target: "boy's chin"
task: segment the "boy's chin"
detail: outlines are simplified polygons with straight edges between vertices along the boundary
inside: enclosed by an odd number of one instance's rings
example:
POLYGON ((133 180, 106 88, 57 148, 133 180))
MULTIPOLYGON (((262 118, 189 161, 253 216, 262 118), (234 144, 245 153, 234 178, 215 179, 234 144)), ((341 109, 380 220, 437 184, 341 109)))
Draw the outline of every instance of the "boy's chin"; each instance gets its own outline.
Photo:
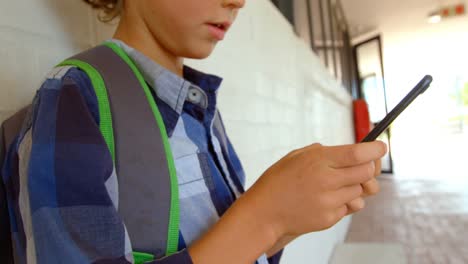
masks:
POLYGON ((196 49, 193 48, 187 52, 184 57, 192 59, 204 59, 210 56, 214 50, 216 44, 214 44, 210 46, 206 45, 200 46, 196 49))

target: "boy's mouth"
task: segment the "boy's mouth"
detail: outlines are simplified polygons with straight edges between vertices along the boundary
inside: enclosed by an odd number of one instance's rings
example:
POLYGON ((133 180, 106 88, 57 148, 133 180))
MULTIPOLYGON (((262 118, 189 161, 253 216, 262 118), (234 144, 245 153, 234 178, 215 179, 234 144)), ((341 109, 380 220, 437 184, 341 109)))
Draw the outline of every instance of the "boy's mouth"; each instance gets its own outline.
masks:
POLYGON ((208 24, 216 27, 224 31, 227 31, 229 28, 231 24, 230 22, 217 22, 211 23, 212 22, 208 23, 208 24))
POLYGON ((231 24, 230 22, 217 22, 211 23, 211 22, 206 24, 208 25, 211 35, 218 40, 223 40, 225 35, 231 24))

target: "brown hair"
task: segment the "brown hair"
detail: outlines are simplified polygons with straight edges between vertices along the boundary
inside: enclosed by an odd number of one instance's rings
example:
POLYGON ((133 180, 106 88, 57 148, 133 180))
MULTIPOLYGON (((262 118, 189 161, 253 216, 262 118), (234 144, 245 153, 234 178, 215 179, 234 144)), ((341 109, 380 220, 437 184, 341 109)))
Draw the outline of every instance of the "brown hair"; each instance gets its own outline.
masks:
POLYGON ((112 21, 116 17, 120 16, 123 10, 123 1, 125 0, 83 0, 85 3, 90 5, 93 9, 97 9, 100 11, 98 17, 99 20, 103 22, 108 22, 112 21))

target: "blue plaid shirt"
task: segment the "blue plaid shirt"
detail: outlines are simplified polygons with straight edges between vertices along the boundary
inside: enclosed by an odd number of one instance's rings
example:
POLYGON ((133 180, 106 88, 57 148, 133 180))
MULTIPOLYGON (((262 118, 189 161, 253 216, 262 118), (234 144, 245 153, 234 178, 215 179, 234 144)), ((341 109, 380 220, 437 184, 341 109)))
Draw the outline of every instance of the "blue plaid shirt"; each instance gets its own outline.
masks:
MULTIPOLYGON (((118 182, 115 168, 106 145, 99 130, 99 117, 97 99, 89 78, 85 73, 75 67, 58 67, 48 74, 33 102, 33 111, 24 124, 23 129, 7 156, 3 172, 12 228, 13 246, 18 263, 133 263, 131 239, 117 213, 118 195, 118 182), (63 86, 64 80, 75 85, 63 86)), ((244 174, 241 164, 230 142, 221 142, 220 135, 227 132, 217 130, 213 125, 213 118, 217 111, 217 92, 222 80, 217 76, 205 74, 185 66, 183 70, 184 79, 160 66, 150 59, 122 42, 115 39, 111 40, 121 46, 135 63, 152 89, 153 95, 164 120, 173 154, 178 178, 180 207, 180 231, 179 252, 150 263, 192 263, 186 248, 209 229, 243 192, 244 174)), ((269 261, 264 254, 256 263, 279 263, 279 255, 269 261)))

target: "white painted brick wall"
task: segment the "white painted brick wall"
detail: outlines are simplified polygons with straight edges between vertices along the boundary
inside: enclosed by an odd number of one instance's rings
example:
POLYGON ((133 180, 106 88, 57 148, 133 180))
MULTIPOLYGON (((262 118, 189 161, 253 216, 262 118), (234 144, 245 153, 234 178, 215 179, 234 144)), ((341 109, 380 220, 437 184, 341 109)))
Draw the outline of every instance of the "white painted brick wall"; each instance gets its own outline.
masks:
POLYGON ((94 24, 91 19, 93 13, 80 1, 49 0, 45 1, 39 0, 0 0, 0 56, 2 60, 0 64, 0 122, 19 108, 29 103, 39 85, 48 71, 61 60, 81 50, 91 46, 95 41, 94 24))
MULTIPOLYGON (((247 186, 252 185, 268 167, 291 150, 317 142, 330 145, 349 143, 353 142, 351 103, 351 99, 343 87, 336 82, 305 42, 297 38, 289 24, 268 0, 247 1, 245 9, 240 12, 236 23, 225 39, 208 59, 201 61, 189 60, 188 64, 202 70, 222 76, 224 80, 219 96, 219 103, 229 134, 244 165, 247 176, 247 186)), ((283 264, 327 263, 335 245, 343 240, 351 218, 347 218, 330 230, 303 236, 288 247, 282 260, 283 264)))
MULTIPOLYGON (((245 167, 249 187, 272 164, 291 150, 317 142, 329 145, 353 142, 351 107, 351 98, 331 76, 305 42, 297 38, 289 24, 268 0, 247 1, 246 7, 240 13, 238 19, 225 40, 221 42, 210 58, 202 61, 188 60, 187 64, 204 71, 222 76, 224 80, 219 97, 219 105, 231 139, 245 167)), ((0 55, 2 59, 0 66, 0 120, 19 107, 29 102, 46 72, 61 59, 110 37, 114 27, 97 23, 90 11, 79 1, 47 0, 18 0, 12 1, 0 0, 0 55)), ((349 217, 330 230, 303 236, 287 248, 282 263, 287 264, 315 263, 322 264, 327 263, 335 244, 343 239, 349 224, 349 217)))

